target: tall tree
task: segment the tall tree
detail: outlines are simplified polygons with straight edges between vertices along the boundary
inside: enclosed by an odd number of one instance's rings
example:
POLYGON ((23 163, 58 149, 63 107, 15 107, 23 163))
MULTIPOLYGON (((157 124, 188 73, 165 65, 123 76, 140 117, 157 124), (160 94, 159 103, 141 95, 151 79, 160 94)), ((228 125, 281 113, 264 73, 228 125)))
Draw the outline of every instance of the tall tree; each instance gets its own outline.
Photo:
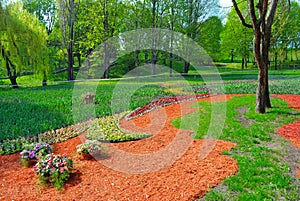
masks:
POLYGON ((76 15, 78 11, 78 8, 80 4, 80 0, 57 0, 58 5, 59 17, 61 28, 63 38, 63 42, 66 47, 68 56, 68 80, 74 80, 73 66, 74 64, 73 50, 74 42, 74 27, 76 20, 76 15))
POLYGON ((47 35, 45 27, 41 24, 37 18, 23 9, 21 2, 6 5, 4 9, 0 3, 0 24, 2 29, 0 33, 0 50, 1 54, 0 58, 1 66, 7 70, 7 73, 13 87, 18 89, 17 78, 23 71, 32 71, 43 76, 47 74, 49 65, 48 64, 48 53, 46 45, 47 35))
POLYGON ((38 19, 46 26, 48 34, 49 35, 53 30, 54 25, 56 21, 56 11, 55 0, 22 0, 24 6, 24 10, 25 9, 32 14, 35 14, 38 19))
MULTIPOLYGON (((220 9, 214 5, 219 5, 219 1, 213 0, 186 0, 188 1, 183 1, 183 4, 181 4, 182 13, 183 17, 183 21, 181 22, 183 30, 181 31, 184 33, 190 38, 196 40, 200 30, 201 24, 203 22, 210 17, 216 14, 219 10, 220 9)), ((190 65, 189 61, 185 61, 184 69, 184 73, 188 73, 190 66, 190 65)), ((187 49, 185 54, 189 55, 189 50, 187 49)))
MULTIPOLYGON (((227 57, 230 56, 231 58, 231 62, 233 62, 235 56, 238 56, 242 58, 242 69, 247 66, 247 61, 250 55, 250 53, 253 48, 253 30, 247 28, 243 26, 238 18, 236 18, 236 13, 234 9, 231 9, 227 16, 227 20, 225 24, 224 28, 220 36, 221 36, 221 50, 223 55, 227 57)), ((247 6, 246 2, 242 2, 244 3, 239 4, 240 9, 243 14, 243 15, 248 16, 244 19, 249 23, 250 23, 250 18, 247 14, 247 6)))
POLYGON ((275 65, 275 69, 277 69, 277 64, 278 56, 280 56, 280 63, 284 62, 287 58, 288 50, 290 50, 291 57, 291 61, 293 61, 293 49, 297 60, 298 57, 297 50, 300 44, 300 25, 299 27, 300 21, 300 7, 299 3, 295 2, 291 2, 291 6, 278 4, 281 10, 289 10, 289 12, 280 12, 280 14, 275 17, 275 23, 273 27, 273 31, 274 33, 272 37, 272 44, 274 55, 275 65))
POLYGON ((274 21, 274 17, 277 9, 278 4, 278 0, 259 0, 255 6, 255 0, 248 0, 249 13, 250 17, 251 23, 247 23, 244 16, 239 8, 236 0, 232 0, 234 8, 242 23, 245 27, 252 28, 254 32, 254 53, 259 70, 257 91, 256 94, 256 111, 259 113, 265 113, 267 107, 271 107, 271 104, 269 94, 268 75, 269 55, 271 36, 272 26, 274 21))
POLYGON ((200 46, 204 48, 209 55, 214 59, 212 60, 217 60, 220 56, 221 42, 220 35, 223 29, 223 26, 221 21, 218 17, 214 16, 211 16, 201 24, 198 37, 197 36, 197 40, 200 46))

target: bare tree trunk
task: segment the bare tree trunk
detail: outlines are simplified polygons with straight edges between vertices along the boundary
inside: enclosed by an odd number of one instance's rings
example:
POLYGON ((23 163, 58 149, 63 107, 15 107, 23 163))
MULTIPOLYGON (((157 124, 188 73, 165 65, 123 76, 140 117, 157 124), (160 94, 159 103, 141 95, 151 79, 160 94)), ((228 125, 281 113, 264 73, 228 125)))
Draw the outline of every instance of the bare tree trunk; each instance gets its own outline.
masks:
MULTIPOLYGON (((151 50, 152 54, 151 63, 152 72, 152 76, 156 75, 156 65, 157 59, 155 53, 156 53, 155 48, 155 38, 152 38, 152 52, 151 50)), ((152 27, 153 29, 156 28, 156 12, 157 12, 156 10, 157 0, 152 0, 152 27)))
POLYGON ((75 10, 74 0, 69 0, 69 23, 69 39, 67 48, 68 58, 68 80, 74 80, 73 71, 74 58, 73 57, 73 52, 74 34, 74 8, 75 10))
POLYGON ((19 88, 19 87, 16 80, 17 78, 17 74, 15 65, 14 65, 7 55, 9 55, 9 53, 6 54, 3 46, 1 44, 1 49, 2 57, 4 58, 7 71, 8 76, 11 82, 13 88, 19 88))
POLYGON ((244 70, 245 66, 245 57, 243 55, 242 60, 242 70, 244 70))
POLYGON ((265 103, 265 94, 266 94, 265 90, 266 90, 265 84, 266 78, 265 80, 266 74, 266 70, 262 57, 261 52, 261 48, 262 34, 260 31, 260 27, 255 27, 254 30, 254 35, 255 33, 254 40, 254 53, 256 60, 256 64, 257 62, 259 70, 258 79, 258 83, 256 93, 256 108, 255 110, 259 113, 265 113, 266 104, 265 103))
POLYGON ((104 65, 105 69, 104 74, 104 79, 108 79, 109 77, 110 70, 109 61, 110 56, 109 55, 109 46, 108 48, 106 43, 104 43, 104 65))
POLYGON ((188 74, 189 69, 190 67, 190 63, 186 61, 185 60, 184 70, 184 74, 188 74))
MULTIPOLYGON (((109 77, 109 69, 110 71, 109 64, 109 58, 108 60, 109 55, 109 51, 108 48, 110 47, 107 47, 107 43, 104 43, 104 64, 105 68, 104 75, 104 79, 108 79, 109 77)), ((104 19, 103 24, 106 37, 110 36, 109 35, 109 26, 108 15, 109 15, 107 7, 108 6, 107 4, 107 0, 104 1, 103 11, 104 15, 104 19)))
POLYGON ((278 54, 276 51, 275 54, 274 63, 275 67, 274 65, 275 70, 277 70, 277 66, 278 54))
POLYGON ((173 75, 173 53, 171 53, 169 54, 169 58, 170 62, 169 60, 170 64, 169 62, 170 73, 170 77, 174 76, 173 75))
MULTIPOLYGON (((174 37, 173 32, 172 32, 170 42, 170 48, 169 59, 170 77, 174 76, 173 75, 173 47, 174 37)), ((170 26, 171 31, 175 31, 174 30, 174 19, 175 21, 174 14, 175 14, 174 7, 175 5, 172 3, 176 3, 178 1, 172 1, 171 13, 171 28, 170 26)))
POLYGON ((47 86, 47 78, 46 73, 44 70, 43 77, 42 86, 47 86))
POLYGON ((299 61, 298 54, 298 46, 299 45, 295 44, 295 52, 296 60, 299 61))

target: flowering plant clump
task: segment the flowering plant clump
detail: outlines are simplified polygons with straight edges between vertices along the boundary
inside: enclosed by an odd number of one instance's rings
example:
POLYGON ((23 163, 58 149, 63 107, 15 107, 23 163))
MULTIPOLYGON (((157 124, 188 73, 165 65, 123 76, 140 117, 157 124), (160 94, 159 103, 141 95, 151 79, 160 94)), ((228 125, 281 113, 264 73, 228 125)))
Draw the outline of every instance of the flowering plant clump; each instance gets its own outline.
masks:
POLYGON ((73 167, 73 162, 71 158, 68 158, 66 154, 60 155, 56 155, 51 153, 40 159, 37 163, 33 168, 35 172, 39 177, 41 182, 46 184, 48 180, 52 185, 58 189, 61 189, 65 184, 70 175, 70 172, 73 167))
POLYGON ((26 162, 31 160, 35 160, 39 158, 43 157, 48 154, 52 152, 52 146, 47 143, 34 143, 30 144, 25 144, 24 147, 23 151, 20 153, 21 157, 21 160, 24 166, 28 166, 25 164, 27 164, 26 162))
POLYGON ((99 141, 95 140, 87 140, 85 143, 81 144, 76 147, 77 149, 77 153, 82 154, 97 154, 101 153, 102 149, 101 143, 99 141))

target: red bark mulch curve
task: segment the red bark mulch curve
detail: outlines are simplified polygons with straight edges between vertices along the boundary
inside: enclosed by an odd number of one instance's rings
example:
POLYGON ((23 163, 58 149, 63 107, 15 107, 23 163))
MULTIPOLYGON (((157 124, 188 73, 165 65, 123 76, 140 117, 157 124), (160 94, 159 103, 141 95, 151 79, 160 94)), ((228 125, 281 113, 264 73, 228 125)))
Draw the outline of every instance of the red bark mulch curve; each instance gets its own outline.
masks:
MULTIPOLYGON (((298 147, 300 150, 300 119, 299 121, 289 124, 285 125, 278 130, 277 133, 282 136, 290 140, 294 146, 298 147)), ((296 109, 300 111, 300 95, 285 94, 281 94, 279 95, 274 95, 274 96, 282 99, 289 103, 289 107, 296 109)), ((298 170, 297 175, 298 178, 300 178, 300 170, 298 170)), ((300 164, 299 167, 300 169, 300 164)))
MULTIPOLYGON (((66 184, 65 188, 60 192, 53 188, 45 188, 37 185, 37 179, 32 168, 22 168, 19 161, 20 157, 19 154, 0 156, 0 200, 108 200, 193 200, 201 197, 211 188, 217 185, 224 179, 234 174, 238 171, 238 166, 236 160, 221 154, 225 150, 229 150, 236 145, 228 141, 215 140, 215 145, 209 154, 204 158, 200 160, 198 155, 206 140, 191 140, 191 144, 183 155, 171 165, 159 170, 142 174, 132 174, 116 171, 105 166, 101 161, 91 160, 80 160, 76 155, 76 146, 82 143, 81 136, 77 137, 54 145, 54 152, 59 154, 66 153, 74 158, 74 164, 75 168, 66 184)), ((171 120, 177 117, 193 112, 198 109, 188 107, 197 100, 171 105, 153 111, 130 121, 121 120, 120 124, 122 128, 133 130, 141 130, 153 133, 153 137, 137 141, 113 144, 114 147, 127 152, 135 154, 146 154, 163 150, 171 144, 177 133, 181 131, 170 125, 171 120)), ((197 101, 224 101, 229 99, 234 95, 220 96, 205 98, 197 101)), ((185 131, 185 134, 191 134, 191 131, 185 131)))

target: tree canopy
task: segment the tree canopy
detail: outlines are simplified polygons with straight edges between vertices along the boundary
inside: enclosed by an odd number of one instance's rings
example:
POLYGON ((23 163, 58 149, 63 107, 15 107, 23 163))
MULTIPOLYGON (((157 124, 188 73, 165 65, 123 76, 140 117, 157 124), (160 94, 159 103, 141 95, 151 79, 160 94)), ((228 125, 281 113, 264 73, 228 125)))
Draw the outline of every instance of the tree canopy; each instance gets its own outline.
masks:
POLYGON ((7 70, 7 74, 13 86, 17 88, 18 87, 16 79, 20 75, 25 72, 34 72, 34 73, 42 76, 46 75, 49 67, 48 62, 48 53, 46 44, 47 36, 48 36, 45 28, 37 18, 24 9, 22 3, 18 2, 4 6, 0 5, 0 21, 2 29, 0 33, 1 60, 1 68, 5 68, 7 70))
MULTIPOLYGON (((33 72, 42 76, 45 81, 48 72, 62 72, 67 71, 69 80, 75 79, 72 72, 78 70, 91 52, 106 40, 121 33, 132 30, 144 28, 156 28, 167 29, 185 34, 204 48, 214 61, 225 62, 241 62, 243 68, 247 68, 247 64, 254 56, 253 35, 254 31, 252 26, 253 16, 262 16, 260 12, 258 3, 268 2, 264 8, 270 8, 272 2, 277 2, 277 0, 243 1, 235 1, 243 20, 241 24, 233 7, 227 15, 227 20, 221 19, 219 2, 215 0, 188 1, 182 0, 125 0, 121 1, 115 0, 15 0, 16 3, 2 2, 0 23, 2 28, 0 35, 1 51, 1 65, 16 86, 16 77, 25 72, 33 72), (254 11, 251 16, 249 5, 253 5, 254 11)), ((278 11, 274 18, 274 22, 271 30, 272 34, 270 38, 270 60, 275 60, 275 69, 278 62, 282 63, 287 61, 288 56, 291 61, 298 61, 299 39, 300 34, 299 27, 300 20, 299 3, 292 1, 290 7, 286 1, 278 1, 278 11)), ((135 52, 126 56, 125 62, 117 64, 123 73, 145 63, 169 65, 171 69, 170 74, 171 76, 174 62, 181 62, 182 66, 179 71, 188 74, 190 66, 189 62, 183 60, 170 53, 152 50, 144 50, 135 52)), ((114 72, 111 76, 109 67, 103 76, 107 78, 119 74, 114 72)), ((259 17, 257 22, 262 23, 259 17)), ((155 70, 153 64, 153 74, 155 70)))

